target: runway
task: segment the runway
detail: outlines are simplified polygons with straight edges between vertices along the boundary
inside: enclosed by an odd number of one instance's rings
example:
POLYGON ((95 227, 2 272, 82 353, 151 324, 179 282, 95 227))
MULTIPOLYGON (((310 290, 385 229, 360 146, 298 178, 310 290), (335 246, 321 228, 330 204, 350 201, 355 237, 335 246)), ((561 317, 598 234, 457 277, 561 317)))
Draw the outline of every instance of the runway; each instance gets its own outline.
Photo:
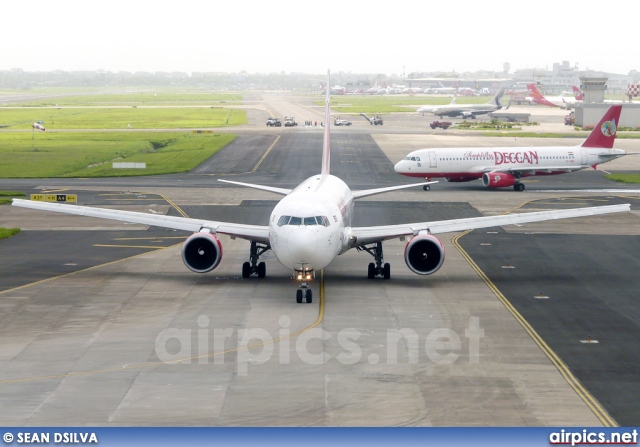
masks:
MULTIPOLYGON (((640 415, 635 362, 634 292, 637 287, 637 194, 580 193, 587 184, 593 189, 613 187, 599 172, 584 172, 529 185, 527 192, 489 191, 474 183, 461 187, 445 184, 427 193, 419 189, 373 197, 357 203, 354 225, 372 225, 478 216, 507 211, 533 199, 550 198, 563 201, 537 201, 525 206, 543 209, 630 201, 634 213, 598 219, 579 219, 478 232, 441 235, 448 257, 441 271, 425 278, 414 274, 403 264, 404 241, 385 242, 385 260, 393 265, 391 281, 365 279, 369 254, 352 251, 337 258, 314 284, 314 304, 296 305, 291 274, 267 253, 267 279, 240 278, 241 263, 248 259, 248 243, 223 237, 224 255, 221 265, 208 275, 195 275, 185 268, 173 239, 164 238, 165 249, 104 248, 118 238, 163 238, 157 229, 108 227, 117 224, 0 207, 0 227, 27 221, 30 229, 0 244, 0 258, 20 260, 11 272, 11 286, 1 286, 0 348, 0 423, 4 425, 35 425, 404 426, 552 426, 637 425, 640 415), (479 274, 474 264, 528 322, 577 379, 573 385, 479 274), (45 270, 62 247, 74 246, 74 263, 94 267, 67 274, 62 268, 45 270), (587 336, 600 343, 579 343, 587 336), (47 272, 34 278, 33 270, 47 272), (532 297, 543 292, 549 299, 532 297)), ((216 183, 226 173, 231 179, 288 187, 317 172, 320 162, 321 133, 312 128, 289 132, 241 135, 232 151, 246 151, 246 157, 219 154, 192 174, 145 179, 43 180, 0 181, 0 188, 52 186, 73 188, 82 203, 134 210, 149 209, 149 202, 134 202, 135 193, 111 202, 106 194, 127 190, 163 194, 189 215, 263 224, 278 196, 216 183)), ((380 143, 375 135, 341 129, 332 135, 332 171, 354 189, 408 182, 393 172, 393 158, 407 149, 405 141, 380 143)), ((160 196, 149 196, 158 211, 176 213, 160 196)))

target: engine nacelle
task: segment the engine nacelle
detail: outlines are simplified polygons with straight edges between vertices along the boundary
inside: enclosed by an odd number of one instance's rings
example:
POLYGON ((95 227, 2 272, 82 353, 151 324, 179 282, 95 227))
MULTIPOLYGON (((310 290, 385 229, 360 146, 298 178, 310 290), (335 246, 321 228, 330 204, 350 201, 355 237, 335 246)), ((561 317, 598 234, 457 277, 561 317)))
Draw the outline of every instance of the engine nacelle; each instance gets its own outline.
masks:
POLYGON ((466 111, 461 113, 461 117, 464 119, 476 119, 476 117, 472 112, 468 112, 466 111))
POLYGON ((189 269, 197 273, 206 273, 216 268, 219 264, 222 258, 222 246, 220 241, 214 234, 205 232, 200 232, 192 235, 186 240, 182 248, 182 257, 185 264, 189 269))
POLYGON ((512 186, 516 183, 516 179, 513 175, 506 173, 492 172, 484 173, 482 177, 482 181, 484 186, 491 188, 507 187, 512 186))
POLYGON ((424 275, 428 275, 437 271, 443 264, 445 257, 445 251, 441 242, 435 237, 431 235, 426 234, 419 235, 411 239, 405 248, 405 254, 404 252, 405 261, 410 270, 417 274, 424 275))

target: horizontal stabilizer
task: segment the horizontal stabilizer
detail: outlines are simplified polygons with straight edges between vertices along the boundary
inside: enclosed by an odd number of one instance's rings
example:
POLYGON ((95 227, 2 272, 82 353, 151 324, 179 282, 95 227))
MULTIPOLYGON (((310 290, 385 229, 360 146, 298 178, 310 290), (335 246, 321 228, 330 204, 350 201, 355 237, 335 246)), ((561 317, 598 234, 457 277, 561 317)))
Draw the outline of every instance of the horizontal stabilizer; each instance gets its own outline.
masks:
POLYGON ((219 182, 222 182, 251 188, 256 189, 263 190, 271 192, 282 195, 287 195, 293 190, 283 188, 271 187, 262 185, 246 183, 242 182, 233 181, 218 179, 219 182))
POLYGON ((370 196, 392 191, 414 187, 419 186, 423 186, 438 183, 438 181, 433 181, 431 182, 427 182, 414 184, 400 185, 391 187, 387 187, 371 189, 358 191, 354 191, 353 194, 354 199, 357 199, 370 196))

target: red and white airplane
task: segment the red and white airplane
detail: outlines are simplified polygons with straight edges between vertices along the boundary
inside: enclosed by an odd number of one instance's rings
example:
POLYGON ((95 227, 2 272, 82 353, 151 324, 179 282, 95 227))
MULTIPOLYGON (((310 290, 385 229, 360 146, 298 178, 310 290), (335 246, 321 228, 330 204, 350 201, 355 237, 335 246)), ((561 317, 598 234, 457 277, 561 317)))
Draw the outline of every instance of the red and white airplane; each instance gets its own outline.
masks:
POLYGON ((353 191, 339 178, 330 174, 330 92, 327 88, 326 97, 324 137, 321 172, 305 180, 293 190, 238 182, 227 182, 280 194, 286 196, 277 203, 265 225, 251 225, 163 215, 14 199, 13 206, 150 225, 194 232, 184 243, 181 256, 187 267, 197 273, 210 272, 220 264, 223 252, 219 235, 225 235, 250 241, 249 260, 242 265, 242 277, 248 277, 254 274, 261 278, 266 275, 265 262, 259 262, 259 256, 271 249, 277 260, 292 271, 299 284, 296 296, 297 303, 313 301, 309 283, 317 271, 326 267, 339 255, 351 249, 369 252, 376 260, 368 265, 368 278, 380 276, 390 279, 390 265, 384 262, 382 242, 386 240, 409 237, 404 256, 407 267, 417 274, 428 275, 437 271, 444 263, 444 247, 434 234, 497 226, 629 211, 630 205, 618 205, 435 221, 391 225, 360 227, 352 227, 354 200, 381 193, 421 185, 423 183, 353 191))
MULTIPOLYGON (((525 177, 537 175, 556 175, 581 170, 611 161, 627 154, 624 150, 613 149, 618 124, 622 106, 611 106, 585 141, 580 145, 568 147, 540 147, 470 148, 423 149, 412 152, 394 166, 397 173, 407 176, 424 178, 428 180, 441 177, 450 182, 467 182, 481 178, 485 187, 494 188, 513 186, 514 190, 523 191, 526 186, 519 181, 525 177)), ((429 189, 429 185, 424 185, 425 190, 429 189)))
POLYGON ((577 87, 574 87, 574 96, 545 96, 540 92, 535 84, 527 84, 532 103, 554 107, 569 108, 573 107, 578 103, 582 103, 582 93, 578 90, 576 91, 577 87))

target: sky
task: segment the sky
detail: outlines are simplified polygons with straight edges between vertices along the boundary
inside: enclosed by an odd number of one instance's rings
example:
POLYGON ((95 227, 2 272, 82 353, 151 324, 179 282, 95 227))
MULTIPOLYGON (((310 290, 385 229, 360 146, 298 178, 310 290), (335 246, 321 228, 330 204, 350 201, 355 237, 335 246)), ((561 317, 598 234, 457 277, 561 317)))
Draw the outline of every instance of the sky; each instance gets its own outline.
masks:
POLYGON ((8 0, 2 2, 0 25, 0 70, 19 68, 29 71, 73 70, 217 72, 245 72, 254 73, 290 72, 325 73, 328 68, 335 72, 399 74, 412 72, 502 70, 504 63, 510 63, 511 71, 529 68, 551 69, 554 62, 569 61, 571 66, 621 74, 640 69, 633 19, 626 21, 622 11, 636 8, 630 0, 615 3, 616 14, 604 14, 611 9, 602 4, 540 0, 535 2, 466 0, 405 2, 346 0, 305 1, 301 0, 194 0, 168 1, 112 0, 96 2, 74 0, 22 1, 8 0))

